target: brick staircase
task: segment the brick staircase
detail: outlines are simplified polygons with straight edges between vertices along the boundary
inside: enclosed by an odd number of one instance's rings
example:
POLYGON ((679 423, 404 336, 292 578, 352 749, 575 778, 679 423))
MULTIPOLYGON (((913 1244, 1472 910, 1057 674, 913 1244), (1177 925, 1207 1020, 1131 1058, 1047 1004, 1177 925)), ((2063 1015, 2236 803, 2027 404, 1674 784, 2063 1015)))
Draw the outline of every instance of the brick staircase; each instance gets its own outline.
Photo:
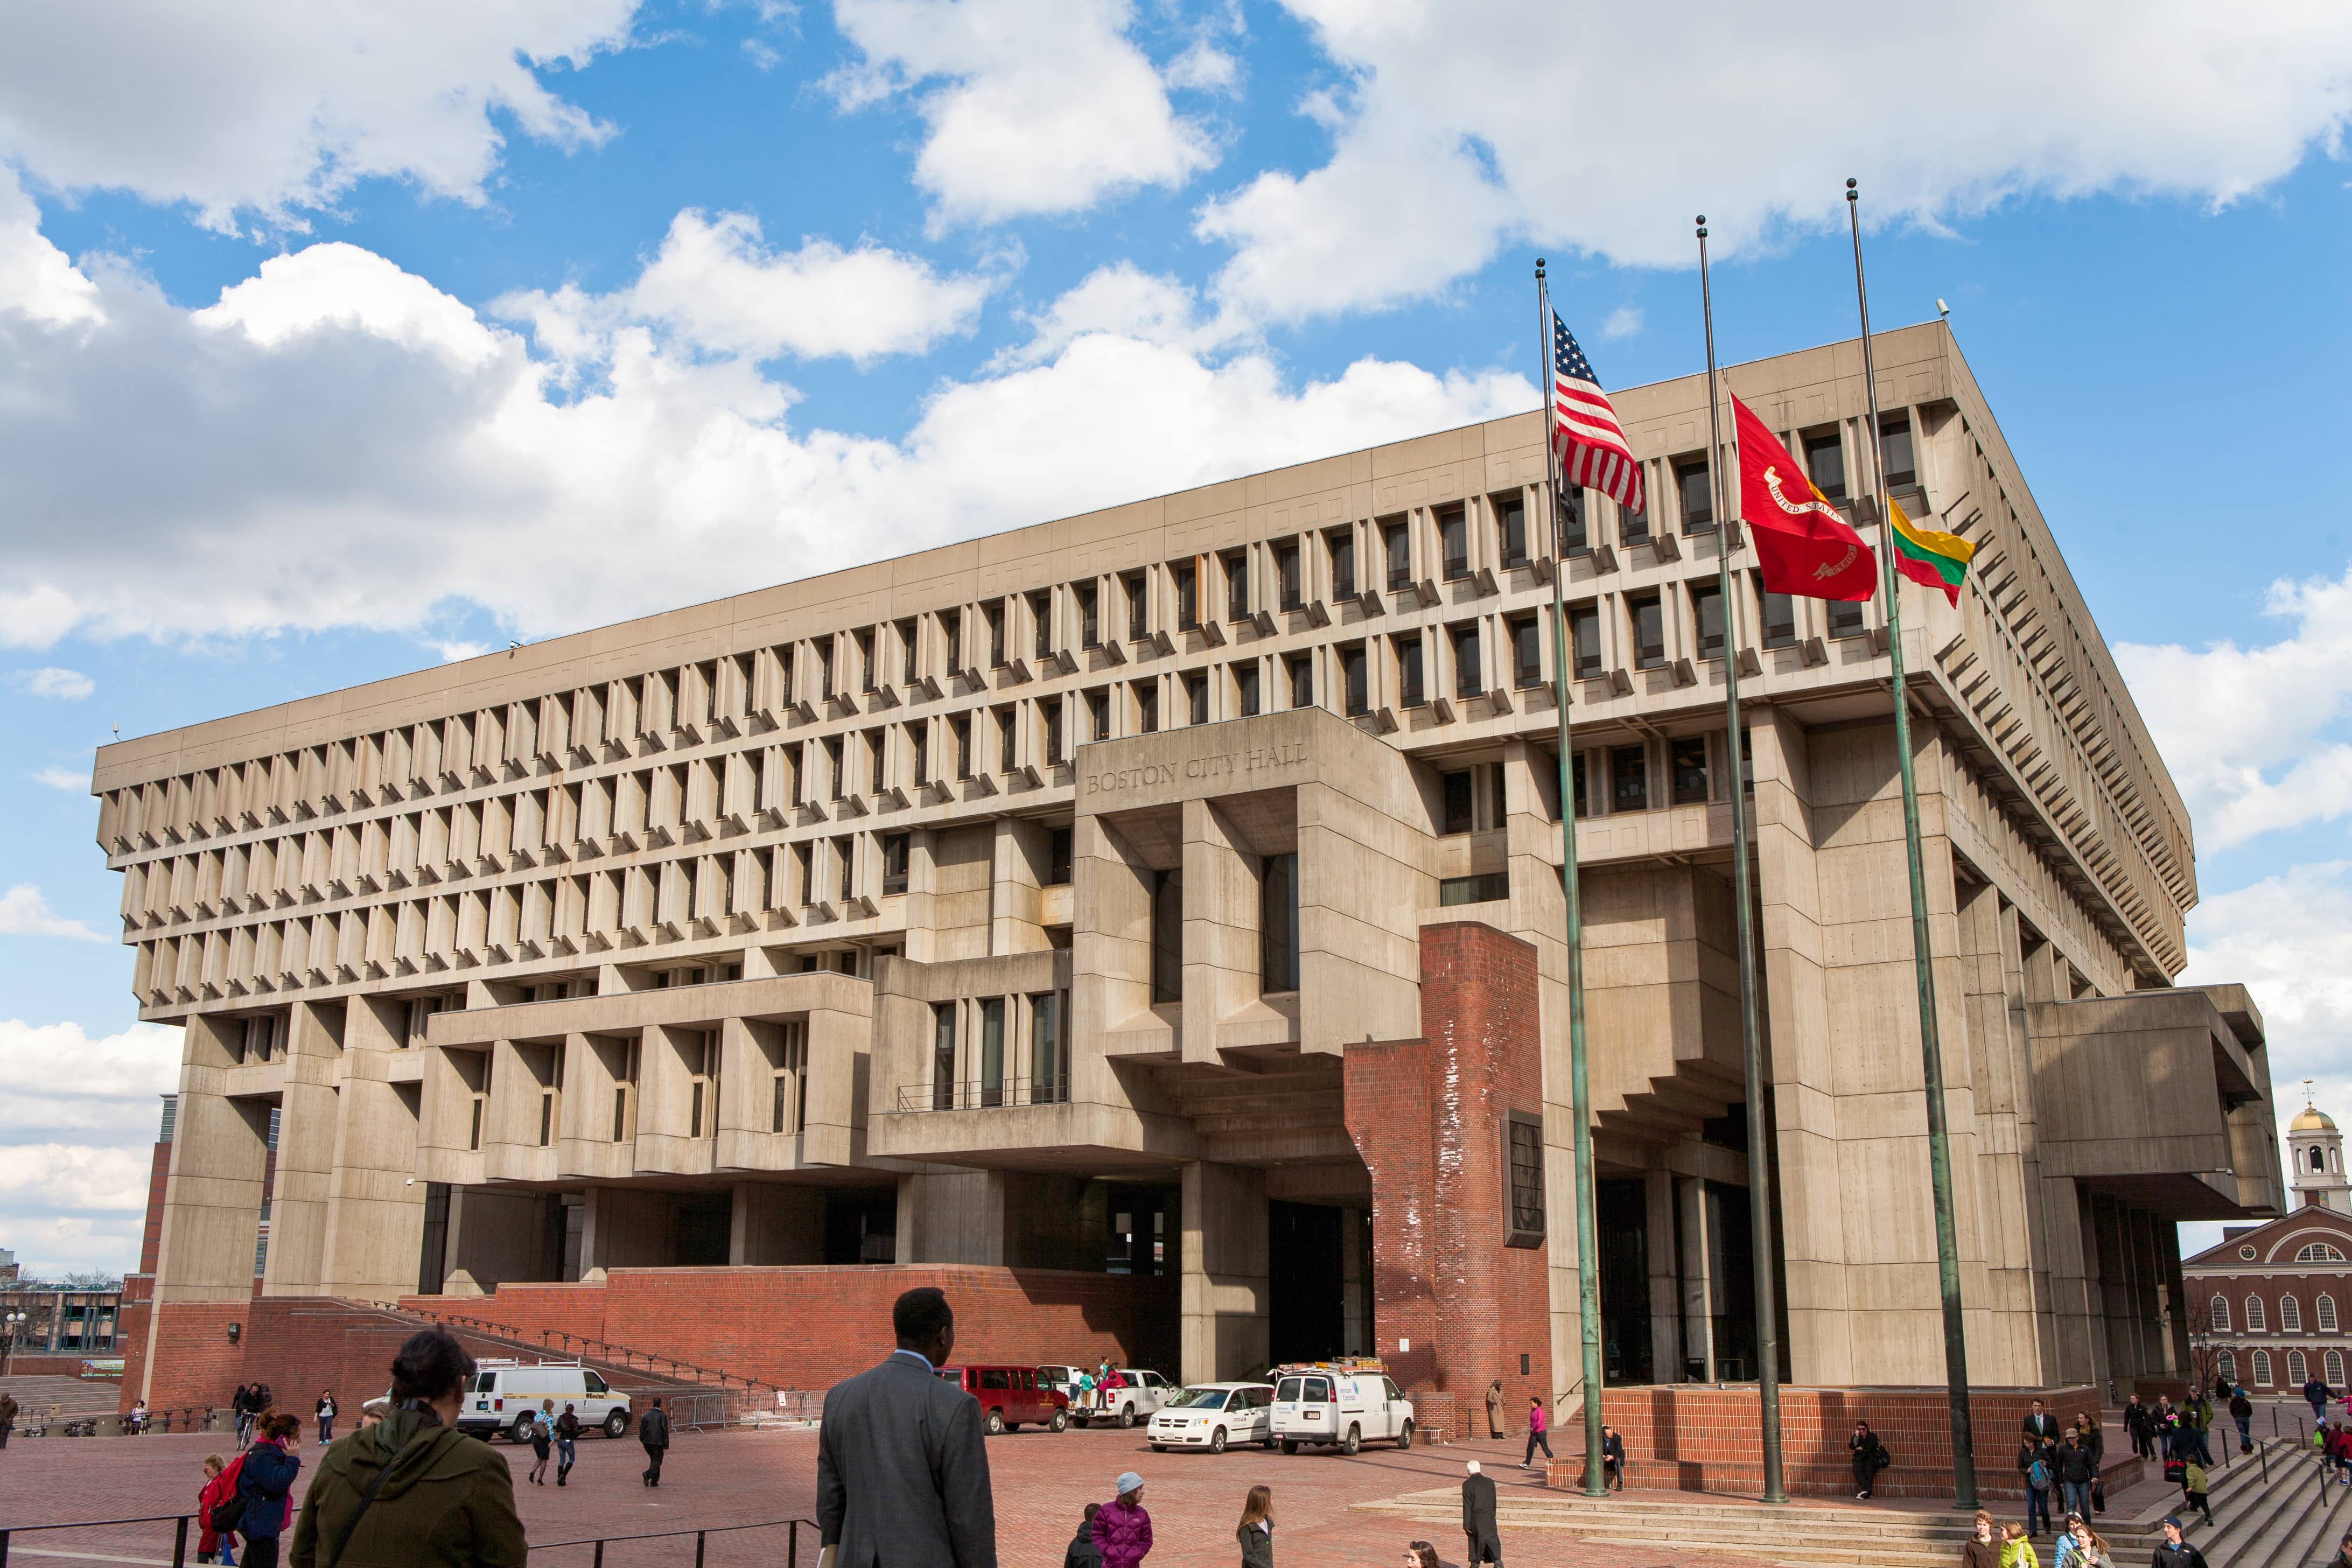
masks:
MULTIPOLYGON (((1855 1568, 1951 1568, 1972 1532, 1972 1515, 1947 1509, 1862 1505, 1808 1500, 1776 1507, 1716 1494, 1624 1493, 1599 1500, 1546 1489, 1506 1488, 1498 1494, 1497 1515, 1507 1543, 1515 1531, 1557 1531, 1595 1542, 1687 1551, 1718 1551, 1797 1565, 1852 1564, 1855 1568)), ((2203 1552, 2211 1568, 2305 1568, 2324 1563, 2352 1516, 2352 1494, 2341 1487, 2319 1488, 2316 1463, 2290 1441, 2276 1441, 2218 1471, 2211 1498, 2217 1525, 2192 1519, 2185 1536, 2203 1552)), ((2130 1516, 2113 1509, 2098 1524, 2121 1562, 2145 1563, 2162 1538, 2159 1521, 2179 1505, 2179 1492, 2141 1487, 2144 1500, 2130 1516)), ((1451 1487, 1355 1506, 1358 1510, 1407 1519, 1451 1531, 1460 1525, 1459 1489, 1451 1487)), ((2003 1501, 1992 1510, 2000 1517, 2021 1517, 2021 1505, 2003 1501)), ((2037 1555, 2052 1560, 2047 1536, 2037 1541, 2037 1555)))

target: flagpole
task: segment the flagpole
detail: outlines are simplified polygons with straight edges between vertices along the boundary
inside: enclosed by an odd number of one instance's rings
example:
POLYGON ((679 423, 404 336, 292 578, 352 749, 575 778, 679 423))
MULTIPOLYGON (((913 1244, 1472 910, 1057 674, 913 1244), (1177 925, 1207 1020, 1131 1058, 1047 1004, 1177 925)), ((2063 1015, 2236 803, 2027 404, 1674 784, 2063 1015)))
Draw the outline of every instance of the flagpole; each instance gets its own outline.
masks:
POLYGON ((1915 764, 1910 741, 1907 691, 1900 620, 1895 538, 1886 496, 1874 358, 1859 234, 1857 181, 1849 177, 1846 185, 1868 405, 1871 497, 1881 524, 1881 562, 1894 700, 1895 734, 1902 791, 1933 1205, 1937 1247, 1955 1481, 1955 1507, 1969 1510, 1978 1504, 1963 1310, 1949 1156, 1944 1079, 1933 973, 1915 764))
POLYGON ((1584 995, 1580 875, 1577 858, 1570 739, 1569 627, 1565 616, 1563 583, 1568 567, 1560 529, 1564 502, 1555 430, 1552 319, 1543 258, 1536 262, 1539 310, 1539 340, 1543 346, 1544 436, 1552 513, 1556 716, 1568 973, 1571 1106, 1575 1173, 1575 1213, 1585 1448, 1584 1496, 1605 1496, 1602 1470, 1602 1370, 1599 1315, 1593 1149, 1591 1142, 1584 995))
POLYGON ((1734 892, 1738 953, 1754 1283, 1764 1502, 1785 1503, 1779 1397, 1779 1354, 1770 1178, 1755 972, 1747 796, 1748 769, 1739 703, 1736 602, 1730 561, 1732 520, 1723 475, 1724 451, 1720 437, 1720 405, 1712 320, 1706 217, 1700 214, 1696 223, 1702 280, 1710 416, 1709 471, 1718 548, 1718 600, 1726 682, 1727 750, 1733 835, 1734 892))

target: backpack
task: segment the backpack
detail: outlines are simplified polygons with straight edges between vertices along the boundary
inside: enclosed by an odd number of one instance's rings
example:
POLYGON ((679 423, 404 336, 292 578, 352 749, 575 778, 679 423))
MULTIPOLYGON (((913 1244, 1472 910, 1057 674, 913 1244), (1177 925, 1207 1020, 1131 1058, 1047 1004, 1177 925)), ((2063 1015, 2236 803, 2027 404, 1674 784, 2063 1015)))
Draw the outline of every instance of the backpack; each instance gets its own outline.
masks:
POLYGON ((2048 1465, 2044 1459, 2037 1457, 2031 1464, 2028 1473, 2031 1483, 2036 1490, 2045 1490, 2051 1486, 2051 1474, 2048 1465))
POLYGON ((226 1483, 226 1496, 211 1507, 205 1516, 205 1525, 215 1534, 226 1534, 240 1530, 243 1506, 238 1486, 244 1456, 240 1454, 222 1473, 215 1484, 226 1483))
POLYGON ((2182 1459, 2176 1458, 2166 1461, 2163 1468, 2164 1478, 2168 1484, 2185 1486, 2187 1475, 2187 1462, 2182 1459))

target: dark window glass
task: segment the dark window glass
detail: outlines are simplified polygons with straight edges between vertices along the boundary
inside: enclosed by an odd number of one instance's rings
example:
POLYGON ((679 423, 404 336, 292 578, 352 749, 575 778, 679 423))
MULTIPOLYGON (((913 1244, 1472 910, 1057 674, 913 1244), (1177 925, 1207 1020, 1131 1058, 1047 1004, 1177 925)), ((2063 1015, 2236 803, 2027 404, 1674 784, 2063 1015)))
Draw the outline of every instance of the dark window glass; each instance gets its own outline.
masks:
POLYGON ((1108 739, 1110 732, 1109 695, 1107 690, 1096 689, 1086 694, 1091 729, 1091 739, 1097 742, 1108 739))
POLYGON ((1298 942, 1297 858, 1295 853, 1265 857, 1260 881, 1261 982, 1263 993, 1290 992, 1298 989, 1297 957, 1298 942))
POLYGON ((1827 615, 1829 635, 1835 638, 1849 638, 1863 636, 1866 630, 1863 603, 1858 601, 1828 601, 1827 615))
POLYGON ((1589 544, 1583 488, 1575 484, 1562 487, 1556 521, 1558 552, 1563 558, 1581 555, 1589 552, 1589 544))
POLYGON ((820 668, 820 700, 830 700, 835 693, 835 665, 833 639, 825 638, 817 642, 820 668))
POLYGON ((1121 579, 1127 604, 1129 640, 1140 640, 1147 635, 1148 609, 1147 578, 1144 574, 1137 573, 1121 579))
POLYGON ((1300 554, 1297 543, 1294 541, 1276 545, 1275 555, 1278 582, 1279 607, 1286 612, 1298 609, 1302 603, 1300 554))
POLYGON ((1575 814, 1580 819, 1591 815, 1587 782, 1587 760, 1584 753, 1579 752, 1571 756, 1571 782, 1575 814))
POLYGON ((1498 552, 1501 563, 1507 568, 1526 565, 1528 559, 1525 501, 1523 493, 1498 499, 1495 503, 1498 552))
POLYGON ((1740 735, 1742 792, 1752 798, 1755 784, 1750 731, 1743 725, 1740 735))
POLYGON ((1649 668, 1663 666, 1665 661, 1664 629, 1662 605, 1658 595, 1654 592, 1632 597, 1627 600, 1634 643, 1636 668, 1649 668))
POLYGON ((1710 532, 1715 525, 1708 462, 1704 456, 1677 458, 1673 465, 1685 533, 1710 532))
POLYGON ((1647 754, 1644 746, 1616 748, 1611 752, 1612 812, 1645 811, 1649 805, 1646 769, 1647 754))
POLYGON ((1330 567, 1334 599, 1344 600, 1357 596, 1354 530, 1348 528, 1332 531, 1325 535, 1330 567))
POLYGON ((875 667, 875 635, 871 628, 858 630, 854 636, 859 664, 861 689, 869 693, 876 689, 877 674, 875 667))
POLYGON ((1513 666, 1513 681, 1515 688, 1524 689, 1540 685, 1542 681, 1540 624, 1535 616, 1529 616, 1514 620, 1509 625, 1513 666))
POLYGON ((1033 1102, 1057 1103, 1066 1100, 1068 1085, 1061 1053, 1059 994, 1046 993, 1031 996, 1033 1102))
POLYGON ((1436 515, 1444 577, 1450 581, 1468 577, 1470 570, 1465 506, 1455 505, 1440 509, 1436 515))
POLYGON ((1764 590, 1761 594, 1762 642, 1765 647, 1769 648, 1793 646, 1797 639, 1793 596, 1764 590))
POLYGON ((994 717, 998 733, 1000 755, 999 772, 1011 773, 1015 767, 1017 731, 1014 708, 1007 706, 994 710, 994 717))
POLYGON ((1847 492, 1841 436, 1836 430, 1805 437, 1802 441, 1803 454, 1808 478, 1825 499, 1833 501, 1843 500, 1847 492))
POLYGON ((1139 731, 1146 734, 1158 732, 1157 684, 1152 681, 1138 683, 1135 689, 1138 708, 1139 731))
POLYGON ((949 610, 940 613, 939 621, 948 667, 947 673, 951 675, 962 668, 962 650, 961 643, 961 610, 949 610))
POLYGON ((1301 709, 1314 704, 1313 664, 1311 655, 1293 655, 1286 662, 1289 688, 1289 706, 1301 709))
POLYGON ((1545 1211, 1542 1139, 1540 1124, 1514 1116, 1508 1121, 1508 1156, 1510 1188, 1510 1228, 1517 1237, 1539 1237, 1545 1230, 1545 1211))
POLYGON ((835 858, 839 868, 839 898, 845 902, 853 896, 856 862, 854 851, 855 840, 845 837, 833 841, 835 858))
MULTIPOLYGON (((1004 1104, 1004 1001, 1001 998, 988 998, 981 1004, 980 1103, 984 1107, 997 1107, 1004 1104)), ((1005 1373, 1001 1372, 982 1374, 983 1386, 988 1386, 991 1376, 995 1379, 995 1386, 1003 1386, 1005 1373)))
POLYGON ((929 723, 919 723, 909 727, 912 757, 913 781, 919 787, 929 782, 928 753, 929 723))
POLYGON ((1180 630, 1194 629, 1199 625, 1197 567, 1194 562, 1187 562, 1173 568, 1177 599, 1177 624, 1180 630))
POLYGON ((1399 673, 1400 704, 1408 709, 1420 707, 1426 701, 1423 675, 1423 641, 1418 633, 1397 637, 1394 642, 1399 673))
POLYGON ((1443 833, 1449 835, 1472 832, 1475 825, 1474 775, 1468 769, 1441 773, 1443 809, 1443 833))
POLYGON ((988 632, 991 668, 997 668, 1006 665, 1005 645, 1004 609, 1003 601, 991 601, 982 606, 984 618, 988 632))
POLYGON ((1409 586, 1412 578, 1409 527, 1403 520, 1382 523, 1381 528, 1385 562, 1387 587, 1392 592, 1409 586))
POLYGON ((1439 880, 1439 905, 1443 907, 1508 900, 1509 894, 1507 872, 1490 872, 1439 880))
POLYGON ((1181 871, 1171 869, 1153 872, 1152 921, 1152 1000, 1156 1004, 1179 1002, 1181 998, 1183 953, 1182 947, 1182 901, 1181 871))
POLYGON ((1091 649, 1099 647, 1098 585, 1090 580, 1077 585, 1075 591, 1079 615, 1082 648, 1091 649))
POLYGON ((1697 631, 1698 652, 1702 658, 1721 658, 1724 647, 1724 630, 1719 582, 1695 582, 1691 588, 1691 597, 1697 631))
POLYGON ((902 893, 908 889, 909 837, 906 833, 883 835, 882 842, 883 862, 883 891, 886 895, 902 893))
POLYGON ((1600 614, 1598 605, 1572 606, 1568 612, 1573 665, 1573 677, 1580 679, 1595 678, 1601 674, 1602 668, 1600 614))
POLYGON ((1189 724, 1201 725, 1209 722, 1209 689, 1206 676, 1197 672, 1185 677, 1189 724))
POLYGON ((1260 710, 1260 668, 1255 659, 1238 664, 1234 668, 1238 710, 1240 717, 1256 716, 1260 710))
POLYGON ((1050 655, 1053 647, 1052 629, 1052 602, 1050 590, 1040 590, 1028 595, 1028 603, 1034 631, 1034 656, 1041 662, 1050 655))
POLYGON ((1911 428, 1906 416, 1886 416, 1881 420, 1881 455, 1885 472, 1885 481, 1890 490, 1914 487, 1917 482, 1911 428))
POLYGON ((1473 622, 1449 629, 1455 667, 1455 695, 1461 699, 1480 695, 1484 689, 1478 623, 1473 622))
POLYGON ((955 1069, 956 1004, 951 1003, 934 1004, 933 1108, 939 1110, 953 1109, 955 1095, 955 1069))
POLYGON ((901 658, 902 674, 901 684, 910 686, 918 679, 919 624, 915 619, 909 618, 895 624, 901 658))
POLYGON ((831 783, 831 798, 835 801, 842 800, 846 795, 848 783, 842 739, 836 737, 827 740, 824 743, 831 783))
POLYGON ((1067 885, 1072 879, 1074 828, 1063 827, 1051 830, 1049 839, 1047 886, 1067 885))
POLYGON ((1223 568, 1225 575, 1227 594, 1227 620, 1237 622, 1250 618, 1248 559, 1246 552, 1234 552, 1223 557, 1223 568))
POLYGON ((1063 704, 1059 699, 1049 699, 1043 704, 1045 731, 1045 759, 1048 766, 1057 766, 1065 761, 1063 704))
POLYGON ((1364 645, 1357 644, 1339 650, 1346 713, 1349 716, 1360 716, 1369 711, 1368 663, 1364 645))
POLYGON ((955 775, 958 779, 969 779, 971 775, 971 722, 968 715, 959 715, 950 720, 950 730, 954 746, 955 775))
POLYGON ((1670 742, 1670 765, 1674 803, 1677 805, 1703 804, 1709 799, 1707 745, 1704 736, 1676 738, 1670 742))

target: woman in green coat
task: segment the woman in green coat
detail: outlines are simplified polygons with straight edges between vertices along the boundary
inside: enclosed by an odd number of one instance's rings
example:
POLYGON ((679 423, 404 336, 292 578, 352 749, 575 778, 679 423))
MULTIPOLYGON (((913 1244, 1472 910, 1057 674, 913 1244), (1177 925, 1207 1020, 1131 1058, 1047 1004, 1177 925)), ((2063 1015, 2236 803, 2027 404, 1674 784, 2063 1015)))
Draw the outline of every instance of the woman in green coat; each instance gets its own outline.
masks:
POLYGON ((303 1503, 292 1542, 291 1568, 524 1568, 527 1541, 515 1507, 507 1461, 486 1444, 457 1431, 455 1425, 464 1390, 476 1372, 473 1358, 445 1331, 417 1332, 404 1344, 392 1367, 393 1410, 383 1421, 332 1444, 303 1503))

